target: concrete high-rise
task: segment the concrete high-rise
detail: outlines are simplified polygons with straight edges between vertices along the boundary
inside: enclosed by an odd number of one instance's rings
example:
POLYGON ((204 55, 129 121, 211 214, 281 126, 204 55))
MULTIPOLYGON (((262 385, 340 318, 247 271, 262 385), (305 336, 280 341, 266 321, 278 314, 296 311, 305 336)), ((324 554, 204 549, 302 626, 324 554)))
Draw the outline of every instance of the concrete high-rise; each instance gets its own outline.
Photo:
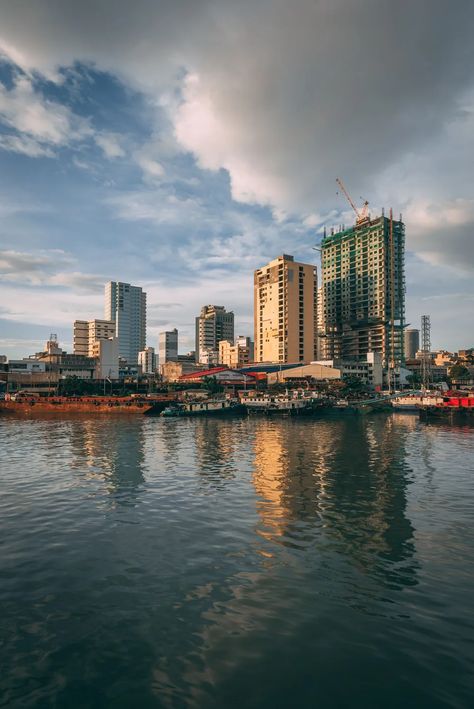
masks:
POLYGON ((86 356, 93 356, 94 343, 101 340, 107 340, 115 336, 115 323, 110 320, 105 320, 96 319, 88 321, 80 320, 74 321, 73 340, 73 350, 74 354, 80 354, 86 356))
POLYGON ((404 354, 406 359, 416 359, 416 354, 420 348, 420 333, 418 329, 414 328, 405 329, 404 336, 404 354))
POLYGON ((208 362, 215 358, 218 362, 219 342, 223 340, 234 341, 234 312, 227 312, 224 306, 208 305, 202 307, 200 316, 196 317, 196 362, 202 362, 204 357, 208 362))
POLYGON ((254 272, 254 317, 255 339, 255 361, 260 362, 266 361, 283 363, 315 360, 317 355, 317 275, 314 265, 294 261, 293 255, 282 255, 254 272))
POLYGON ((175 327, 173 330, 159 333, 159 364, 161 365, 169 361, 178 361, 178 331, 175 327))
POLYGON ((141 368, 142 374, 153 374, 156 370, 156 360, 155 349, 152 347, 145 347, 144 350, 139 352, 138 357, 138 362, 141 368))
POLYGON ((320 326, 322 359, 346 359, 365 360, 369 352, 381 352, 384 366, 403 362, 405 296, 404 253, 405 232, 403 223, 382 216, 373 220, 367 219, 351 228, 325 236, 321 245, 323 314, 323 322, 320 326))
POLYGON ((109 282, 105 287, 105 318, 115 322, 115 330, 119 345, 119 356, 126 360, 129 365, 138 365, 138 353, 146 348, 146 296, 141 287, 133 286, 127 283, 119 282, 109 282))

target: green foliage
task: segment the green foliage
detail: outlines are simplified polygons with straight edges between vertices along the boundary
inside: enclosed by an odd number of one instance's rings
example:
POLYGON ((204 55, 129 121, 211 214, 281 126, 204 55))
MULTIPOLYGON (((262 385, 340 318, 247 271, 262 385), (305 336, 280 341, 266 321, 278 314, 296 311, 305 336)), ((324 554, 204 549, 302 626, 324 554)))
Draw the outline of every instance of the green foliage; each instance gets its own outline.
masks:
POLYGON ((69 376, 64 379, 59 381, 58 386, 58 391, 60 395, 69 396, 73 396, 77 395, 79 396, 99 394, 103 393, 103 383, 95 380, 86 379, 82 379, 76 376, 69 376))
POLYGON ((358 377, 351 375, 345 375, 343 378, 343 387, 341 391, 342 394, 347 396, 354 395, 367 392, 368 389, 364 382, 358 377))
POLYGON ((450 368, 449 375, 450 379, 455 380, 469 379, 470 375, 469 371, 463 364, 457 363, 450 368))
POLYGON ((223 387, 219 383, 215 375, 210 377, 205 377, 203 380, 203 387, 211 394, 219 393, 223 391, 223 387))

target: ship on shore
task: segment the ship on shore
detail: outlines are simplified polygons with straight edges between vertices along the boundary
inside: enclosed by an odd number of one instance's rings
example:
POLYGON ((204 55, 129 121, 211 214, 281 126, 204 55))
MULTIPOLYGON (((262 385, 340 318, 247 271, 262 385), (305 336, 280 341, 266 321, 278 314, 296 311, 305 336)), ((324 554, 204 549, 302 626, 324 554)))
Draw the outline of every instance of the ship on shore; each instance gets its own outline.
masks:
POLYGON ((167 394, 160 397, 133 396, 118 397, 112 396, 41 396, 24 393, 6 394, 4 399, 0 400, 0 414, 12 414, 34 416, 45 414, 81 413, 96 414, 116 414, 120 415, 129 414, 151 415, 158 414, 173 401, 167 394))

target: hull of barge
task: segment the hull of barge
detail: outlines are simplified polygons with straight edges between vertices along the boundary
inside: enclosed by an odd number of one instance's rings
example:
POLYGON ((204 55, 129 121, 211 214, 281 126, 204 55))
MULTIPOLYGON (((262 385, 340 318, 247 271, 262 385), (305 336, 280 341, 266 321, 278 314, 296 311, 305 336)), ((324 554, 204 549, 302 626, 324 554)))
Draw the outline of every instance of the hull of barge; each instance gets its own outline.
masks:
POLYGON ((28 399, 19 401, 9 400, 0 401, 0 414, 27 416, 69 414, 73 413, 121 415, 147 415, 158 414, 169 404, 169 400, 163 401, 154 400, 150 401, 144 400, 135 400, 127 398, 116 399, 94 398, 71 399, 64 397, 57 397, 46 400, 28 399))

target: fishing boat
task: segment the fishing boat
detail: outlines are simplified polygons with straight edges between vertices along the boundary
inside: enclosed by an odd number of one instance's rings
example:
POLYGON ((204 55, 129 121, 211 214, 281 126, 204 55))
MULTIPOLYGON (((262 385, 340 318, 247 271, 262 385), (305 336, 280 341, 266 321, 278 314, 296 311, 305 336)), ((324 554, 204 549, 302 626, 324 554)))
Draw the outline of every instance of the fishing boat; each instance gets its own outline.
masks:
POLYGON ((207 400, 176 403, 166 407, 160 414, 163 417, 181 417, 233 415, 245 412, 245 410, 238 400, 234 399, 207 399, 207 400))

